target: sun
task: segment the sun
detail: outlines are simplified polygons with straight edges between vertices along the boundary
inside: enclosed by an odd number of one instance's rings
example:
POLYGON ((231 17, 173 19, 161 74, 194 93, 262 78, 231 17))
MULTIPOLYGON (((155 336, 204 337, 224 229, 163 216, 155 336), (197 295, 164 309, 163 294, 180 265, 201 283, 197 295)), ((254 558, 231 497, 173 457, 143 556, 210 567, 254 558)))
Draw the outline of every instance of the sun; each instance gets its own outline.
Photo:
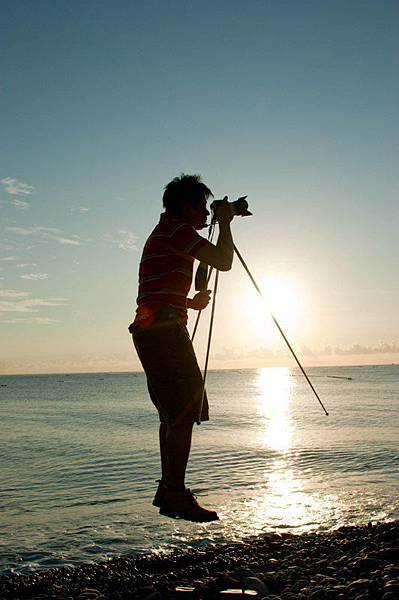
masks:
POLYGON ((266 279, 263 289, 263 294, 270 311, 278 318, 284 319, 286 321, 294 321, 298 313, 298 294, 293 282, 281 276, 273 276, 268 280, 266 279))
POLYGON ((262 330, 269 329, 271 321, 271 313, 278 320, 280 324, 291 329, 295 328, 299 317, 299 297, 298 292, 294 283, 283 275, 269 275, 260 279, 258 284, 263 296, 261 296, 252 287, 244 292, 243 305, 245 312, 248 321, 252 323, 257 330, 262 330))

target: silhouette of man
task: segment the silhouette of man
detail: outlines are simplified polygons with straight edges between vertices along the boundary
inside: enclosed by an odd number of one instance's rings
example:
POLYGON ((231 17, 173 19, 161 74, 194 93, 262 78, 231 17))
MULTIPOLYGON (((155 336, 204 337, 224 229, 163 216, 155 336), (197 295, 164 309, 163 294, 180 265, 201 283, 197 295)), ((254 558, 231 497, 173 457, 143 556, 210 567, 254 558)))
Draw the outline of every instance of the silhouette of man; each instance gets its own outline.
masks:
POLYGON ((208 215, 207 201, 212 192, 201 180, 200 176, 183 174, 168 183, 164 189, 163 204, 165 211, 144 245, 139 270, 139 287, 135 320, 129 327, 137 353, 146 374, 150 397, 158 411, 160 420, 159 437, 162 475, 153 502, 163 515, 201 522, 206 522, 218 519, 217 512, 201 507, 190 490, 185 487, 185 475, 191 447, 193 425, 198 419, 202 401, 201 421, 209 420, 208 403, 201 374, 187 329, 187 309, 202 310, 209 304, 210 290, 199 291, 190 299, 188 295, 192 282, 194 258, 223 272, 231 269, 234 248, 230 225, 234 215, 226 197, 217 209, 216 218, 220 227, 217 243, 213 244, 198 234, 198 230, 205 228, 208 215))

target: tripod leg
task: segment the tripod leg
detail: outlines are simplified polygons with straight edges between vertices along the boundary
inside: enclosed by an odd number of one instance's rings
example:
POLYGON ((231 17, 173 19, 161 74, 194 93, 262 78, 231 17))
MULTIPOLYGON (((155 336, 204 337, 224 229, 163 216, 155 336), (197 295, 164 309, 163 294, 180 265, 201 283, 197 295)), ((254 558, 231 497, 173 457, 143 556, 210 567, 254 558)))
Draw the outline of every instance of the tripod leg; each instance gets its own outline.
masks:
MULTIPOLYGON (((198 312, 194 327, 193 332, 191 337, 191 341, 193 341, 196 333, 200 318, 202 311, 203 310, 198 311, 198 312)), ((209 270, 207 282, 207 286, 208 285, 210 280, 213 269, 213 267, 212 266, 209 270)))
POLYGON ((203 387, 201 401, 198 416, 197 424, 199 425, 201 422, 201 418, 205 389, 205 384, 208 366, 212 333, 213 327, 215 309, 216 301, 216 296, 218 284, 219 272, 220 271, 216 270, 214 288, 212 304, 212 308, 209 331, 207 347, 205 364, 203 378, 203 387))

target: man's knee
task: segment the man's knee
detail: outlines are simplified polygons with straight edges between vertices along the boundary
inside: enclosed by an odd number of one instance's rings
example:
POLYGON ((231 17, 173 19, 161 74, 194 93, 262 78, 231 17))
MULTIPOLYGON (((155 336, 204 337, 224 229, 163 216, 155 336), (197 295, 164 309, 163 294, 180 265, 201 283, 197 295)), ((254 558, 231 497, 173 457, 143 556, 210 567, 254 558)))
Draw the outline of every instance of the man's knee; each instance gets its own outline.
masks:
POLYGON ((193 427, 194 423, 192 419, 182 419, 180 420, 178 419, 167 423, 167 430, 175 433, 181 431, 190 431, 193 427))

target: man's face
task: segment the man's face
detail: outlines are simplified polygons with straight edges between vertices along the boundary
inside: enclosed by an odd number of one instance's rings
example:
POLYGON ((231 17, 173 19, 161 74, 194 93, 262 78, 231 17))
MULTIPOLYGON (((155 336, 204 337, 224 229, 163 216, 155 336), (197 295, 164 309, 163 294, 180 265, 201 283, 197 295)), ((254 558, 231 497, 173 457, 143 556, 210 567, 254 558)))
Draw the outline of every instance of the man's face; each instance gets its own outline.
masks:
POLYGON ((193 226, 197 230, 204 228, 206 225, 207 218, 210 214, 207 208, 207 200, 204 198, 199 201, 195 207, 188 205, 190 204, 185 205, 185 213, 184 211, 185 220, 193 226))

